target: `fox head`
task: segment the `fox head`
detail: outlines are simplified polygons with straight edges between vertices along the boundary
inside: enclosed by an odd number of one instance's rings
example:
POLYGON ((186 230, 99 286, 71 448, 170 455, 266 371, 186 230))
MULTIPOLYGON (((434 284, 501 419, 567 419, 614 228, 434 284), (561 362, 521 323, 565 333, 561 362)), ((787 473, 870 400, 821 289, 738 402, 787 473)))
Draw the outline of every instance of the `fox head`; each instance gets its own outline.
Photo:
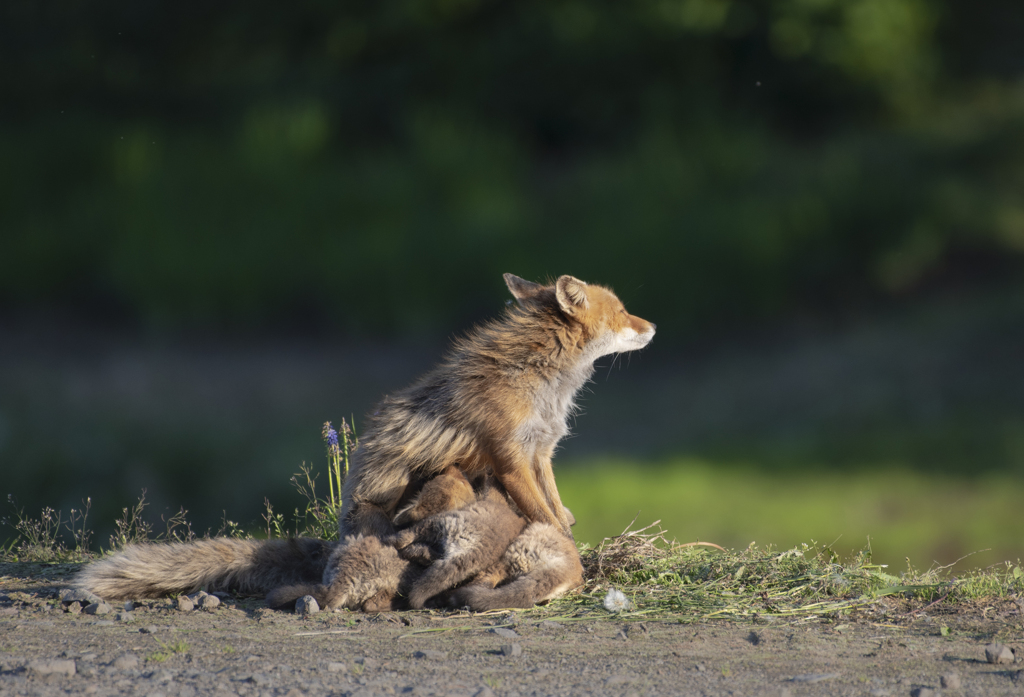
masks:
POLYGON ((560 276, 554 284, 547 286, 525 280, 507 272, 503 277, 510 291, 520 305, 527 310, 540 306, 555 305, 558 311, 567 321, 578 324, 583 331, 587 351, 594 358, 608 354, 635 350, 646 346, 654 336, 656 325, 627 312, 623 304, 610 289, 597 285, 589 284, 569 275, 560 276))

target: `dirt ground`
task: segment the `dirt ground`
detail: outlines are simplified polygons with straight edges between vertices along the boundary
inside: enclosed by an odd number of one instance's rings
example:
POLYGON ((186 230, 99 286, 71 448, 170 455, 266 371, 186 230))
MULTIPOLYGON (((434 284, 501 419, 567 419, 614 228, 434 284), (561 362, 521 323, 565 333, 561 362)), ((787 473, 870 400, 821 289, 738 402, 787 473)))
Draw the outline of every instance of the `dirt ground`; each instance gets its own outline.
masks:
POLYGON ((144 602, 128 613, 119 604, 104 615, 68 612, 58 596, 76 565, 0 564, 0 695, 124 694, 163 697, 206 695, 281 696, 322 695, 583 695, 1024 695, 1024 631, 1020 604, 1012 602, 940 615, 928 607, 890 622, 851 619, 805 622, 734 622, 624 621, 595 612, 579 618, 556 618, 553 610, 474 615, 416 612, 367 615, 323 612, 305 617, 266 609, 259 600, 226 597, 217 609, 182 611, 172 599, 144 602), (988 663, 985 648, 998 641, 1017 653, 1010 663, 988 663))

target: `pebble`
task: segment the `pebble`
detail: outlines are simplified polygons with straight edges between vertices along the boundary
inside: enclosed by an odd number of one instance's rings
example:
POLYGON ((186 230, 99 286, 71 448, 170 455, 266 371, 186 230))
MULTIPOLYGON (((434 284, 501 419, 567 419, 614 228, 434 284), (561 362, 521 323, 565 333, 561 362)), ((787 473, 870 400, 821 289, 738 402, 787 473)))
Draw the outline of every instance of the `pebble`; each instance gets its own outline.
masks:
POLYGON ((179 596, 177 599, 177 610, 185 612, 192 611, 194 608, 194 604, 191 599, 187 596, 179 596))
POLYGON ((1014 661, 1014 655, 1011 649, 1004 644, 993 643, 985 646, 985 652, 986 660, 991 664, 1012 664, 1014 661))
POLYGON ((948 689, 959 689, 961 686, 961 679, 958 673, 951 673, 943 674, 940 679, 942 687, 948 689))
POLYGON ((506 657, 516 657, 522 655, 522 648, 517 642, 512 644, 506 644, 501 646, 499 650, 500 654, 506 657))
POLYGON ((140 628, 138 632, 145 634, 156 634, 159 630, 158 626, 153 625, 149 625, 140 628))
POLYGON ((489 631, 502 637, 510 639, 518 638, 520 635, 511 629, 500 627, 496 627, 489 630, 489 631))
POLYGON ((135 616, 133 613, 125 611, 116 614, 115 619, 119 622, 130 623, 135 621, 135 616))
POLYGON ((347 671, 347 664, 340 662, 328 662, 326 667, 327 667, 328 672, 343 672, 347 671))
POLYGON ((66 660, 54 659, 52 660, 35 660, 28 663, 26 668, 31 672, 40 675, 60 674, 68 676, 73 676, 76 672, 76 664, 74 660, 66 660))
POLYGON ((550 630, 548 631, 559 630, 564 626, 560 623, 548 620, 540 622, 539 626, 541 629, 550 630))
POLYGON ((133 670, 138 668, 139 664, 138 658, 134 654, 127 653, 115 659, 112 664, 115 669, 122 670, 133 670))
POLYGON ((72 601, 71 603, 66 606, 66 611, 71 614, 80 614, 82 610, 82 606, 80 602, 76 601, 72 601))
POLYGON ((379 667, 377 660, 369 657, 362 656, 355 658, 355 663, 356 663, 362 666, 364 670, 371 670, 375 669, 379 667))
POLYGON ((204 594, 198 601, 198 607, 204 610, 211 610, 217 607, 221 604, 221 600, 217 597, 209 594, 204 594))
POLYGON ((816 683, 840 677, 840 673, 825 673, 823 674, 804 674, 795 676, 790 679, 794 682, 807 683, 816 683))
POLYGON ((101 601, 99 602, 95 602, 84 608, 84 613, 92 615, 100 615, 107 614, 112 611, 111 606, 101 601))
POLYGON ((85 590, 72 588, 66 588, 59 591, 59 597, 62 603, 69 603, 76 601, 86 604, 97 603, 103 602, 101 598, 90 592, 85 590))
POLYGON ((435 650, 423 650, 417 651, 413 654, 414 658, 438 661, 442 661, 446 660, 447 656, 444 652, 435 650))
POLYGON ((255 685, 261 687, 267 687, 271 685, 271 680, 266 674, 260 673, 253 673, 250 678, 250 682, 255 685))
POLYGON ((477 691, 474 695, 474 697, 496 697, 494 692, 487 686, 484 686, 477 691))
POLYGON ((936 693, 934 689, 927 687, 921 686, 914 688, 911 692, 911 697, 936 697, 936 693))
POLYGON ((129 600, 124 602, 123 606, 123 610, 127 612, 135 611, 136 605, 133 601, 129 600))
POLYGON ((320 612, 320 608, 316 599, 310 595, 306 595, 296 600, 295 605, 295 613, 302 615, 311 615, 320 612))

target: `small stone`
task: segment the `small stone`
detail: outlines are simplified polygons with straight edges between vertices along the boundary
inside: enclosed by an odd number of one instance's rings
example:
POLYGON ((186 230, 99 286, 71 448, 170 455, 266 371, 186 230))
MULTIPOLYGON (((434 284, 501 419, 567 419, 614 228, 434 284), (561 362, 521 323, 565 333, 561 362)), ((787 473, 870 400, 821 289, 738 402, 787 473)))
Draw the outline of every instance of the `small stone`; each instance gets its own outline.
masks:
POLYGON ((364 670, 371 670, 375 669, 379 667, 378 660, 369 657, 361 656, 355 659, 355 663, 361 665, 364 670))
POLYGON ((188 612, 194 610, 194 604, 190 598, 186 596, 179 596, 177 599, 177 608, 179 611, 188 612))
POLYGON ((487 686, 484 686, 477 691, 474 695, 474 697, 496 697, 494 692, 487 686))
POLYGON ((610 677, 605 680, 605 686, 612 686, 621 685, 633 682, 634 678, 628 675, 619 674, 610 677))
POLYGON ((205 594, 198 599, 198 608, 205 610, 212 610, 220 605, 221 603, 220 599, 215 596, 207 594, 205 594))
POLYGON ((948 689, 959 689, 961 686, 961 679, 959 673, 951 673, 943 674, 940 679, 942 687, 948 689))
POLYGON ((127 612, 131 612, 136 609, 136 605, 134 601, 129 600, 124 602, 123 606, 123 610, 127 612))
POLYGON ((138 668, 139 664, 138 658, 134 654, 127 653, 115 659, 112 664, 113 667, 118 670, 133 670, 138 668))
POLYGON ((115 622, 112 620, 98 620, 94 622, 93 621, 92 626, 101 627, 110 626, 114 626, 115 622))
POLYGON ((919 686, 914 688, 911 692, 911 697, 936 697, 936 692, 931 688, 923 686, 919 686))
POLYGON ((328 672, 347 672, 347 664, 340 662, 328 662, 326 667, 327 667, 328 672))
POLYGON ((516 657, 522 655, 522 648, 517 642, 512 644, 506 644, 501 646, 499 652, 502 655, 506 657, 516 657))
POLYGON ((642 623, 635 623, 627 626, 625 632, 630 639, 642 639, 648 637, 650 633, 650 630, 646 624, 642 623))
POLYGON ((81 613, 82 609, 81 603, 77 601, 73 601, 66 606, 66 611, 70 614, 76 615, 81 613))
POLYGON ((102 599, 90 592, 82 589, 70 588, 66 588, 59 591, 59 597, 62 603, 69 603, 77 601, 85 605, 89 604, 102 602, 102 599))
POLYGON ((839 677, 840 677, 840 673, 824 673, 822 674, 803 674, 795 676, 791 679, 793 682, 808 683, 814 683, 821 682, 839 677))
POLYGON ((65 660, 55 659, 53 660, 35 660, 28 663, 27 668, 29 671, 39 675, 47 675, 56 674, 70 676, 76 675, 76 664, 74 660, 65 660))
POLYGON ((250 682, 257 686, 262 687, 267 687, 271 685, 271 680, 266 674, 260 673, 253 673, 250 679, 250 682))
POLYGON ((112 611, 111 606, 102 601, 100 602, 93 603, 84 608, 84 613, 92 615, 102 615, 107 614, 112 611))
POLYGON ((539 627, 544 630, 553 631, 562 629, 563 625, 560 623, 548 620, 540 622, 539 627))
POLYGON ((496 634, 504 638, 512 639, 520 637, 520 635, 511 629, 500 627, 490 628, 489 632, 496 634))
POLYGON ((156 634, 159 630, 158 626, 153 625, 149 625, 140 628, 138 632, 145 634, 156 634))
POLYGON ((310 595, 306 595, 296 600, 295 605, 295 610, 296 614, 305 615, 311 615, 320 612, 320 608, 316 599, 310 595))
POLYGON ((129 612, 119 612, 115 617, 116 621, 126 623, 130 623, 135 621, 135 617, 133 613, 129 612))
POLYGON ((993 643, 985 646, 985 650, 986 660, 991 664, 1012 664, 1014 661, 1014 655, 1011 649, 1004 644, 993 643))
POLYGON ((442 661, 446 660, 447 656, 444 652, 435 650, 423 650, 414 652, 413 657, 419 659, 426 659, 436 661, 442 661))
POLYGON ((625 641, 630 640, 625 631, 620 629, 615 637, 616 640, 625 641))

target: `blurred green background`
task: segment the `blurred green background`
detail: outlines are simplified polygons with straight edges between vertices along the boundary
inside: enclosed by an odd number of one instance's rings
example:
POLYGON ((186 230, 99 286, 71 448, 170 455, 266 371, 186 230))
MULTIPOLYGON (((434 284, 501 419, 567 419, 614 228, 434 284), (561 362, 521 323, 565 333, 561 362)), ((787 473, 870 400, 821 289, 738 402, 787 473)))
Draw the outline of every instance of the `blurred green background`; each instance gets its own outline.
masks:
POLYGON ((871 536, 876 553, 929 565, 989 546, 971 564, 1024 555, 1022 517, 994 500, 1024 493, 1024 84, 1024 6, 1014 0, 690 0, 574 1, 412 0, 388 3, 136 3, 9 0, 0 13, 0 354, 0 462, 7 487, 29 514, 43 505, 68 507, 91 495, 100 538, 116 514, 145 488, 154 518, 185 505, 200 530, 230 519, 256 522, 264 495, 286 511, 298 504, 287 480, 303 461, 322 461, 318 435, 322 421, 361 413, 437 359, 448 337, 502 310, 506 270, 534 280, 566 273, 613 286, 633 312, 659 324, 650 349, 601 370, 556 469, 564 498, 584 515, 581 540, 617 532, 642 508, 640 521, 664 518, 671 536, 731 544, 821 542, 856 550, 871 536))

